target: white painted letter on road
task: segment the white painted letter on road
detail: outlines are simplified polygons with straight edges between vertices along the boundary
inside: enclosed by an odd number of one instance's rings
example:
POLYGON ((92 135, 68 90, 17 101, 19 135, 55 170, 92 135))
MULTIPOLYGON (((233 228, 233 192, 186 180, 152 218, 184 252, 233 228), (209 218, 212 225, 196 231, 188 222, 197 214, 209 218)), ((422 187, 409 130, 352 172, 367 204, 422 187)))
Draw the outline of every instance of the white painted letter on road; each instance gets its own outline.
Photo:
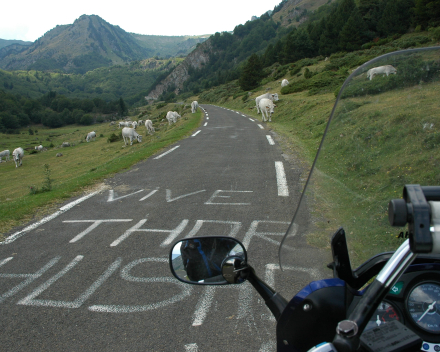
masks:
POLYGON ((245 203, 225 202, 215 202, 213 201, 217 198, 231 198, 231 196, 224 196, 219 194, 222 193, 251 193, 254 191, 244 191, 224 190, 217 190, 205 204, 210 205, 249 205, 252 203, 245 203))

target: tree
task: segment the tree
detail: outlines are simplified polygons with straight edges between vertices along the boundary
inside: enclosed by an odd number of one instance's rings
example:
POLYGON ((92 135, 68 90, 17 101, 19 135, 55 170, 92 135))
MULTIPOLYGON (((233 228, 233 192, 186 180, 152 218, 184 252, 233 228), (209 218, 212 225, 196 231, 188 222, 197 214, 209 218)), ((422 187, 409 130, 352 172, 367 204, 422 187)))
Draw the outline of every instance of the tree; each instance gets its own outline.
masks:
POLYGON ((120 97, 118 105, 118 113, 122 116, 124 116, 127 112, 128 110, 126 106, 122 97, 120 97))
POLYGON ((384 9, 383 14, 377 25, 377 29, 379 30, 382 35, 387 36, 398 33, 403 34, 406 32, 409 27, 410 23, 411 9, 413 8, 414 2, 413 0, 402 0, 398 1, 394 0, 388 0, 387 4, 386 4, 384 9))
POLYGON ((7 129, 16 129, 20 127, 19 121, 18 121, 17 117, 8 112, 0 112, 0 126, 2 125, 7 129))
POLYGON ((440 25, 440 0, 415 0, 414 14, 415 18, 415 24, 420 25, 424 29, 430 26, 436 27, 440 25))
POLYGON ((239 84, 242 89, 246 91, 251 90, 255 88, 260 84, 262 77, 262 64, 259 56, 254 53, 249 58, 247 62, 244 66, 239 79, 239 84))
POLYGON ((367 28, 357 8, 355 8, 352 13, 345 25, 343 27, 339 35, 339 46, 342 50, 347 51, 352 51, 359 50, 363 43, 367 41, 365 34, 367 32, 367 28))
POLYGON ((91 125, 93 122, 93 117, 89 114, 85 114, 81 117, 80 122, 80 124, 85 125, 91 125))
POLYGON ((312 41, 311 41, 307 31, 301 29, 301 30, 292 31, 292 32, 287 39, 286 44, 284 50, 284 62, 285 64, 297 61, 303 58, 312 57, 314 53, 312 41))
POLYGON ((337 9, 333 9, 329 16, 328 16, 324 22, 325 23, 325 27, 321 34, 319 42, 319 54, 322 55, 327 56, 333 53, 338 51, 338 40, 339 32, 341 28, 338 27, 337 14, 337 9))
POLYGON ((378 36, 377 29, 377 25, 382 15, 384 7, 383 1, 379 0, 360 0, 359 3, 358 9, 362 17, 367 29, 368 40, 372 40, 374 38, 378 36))

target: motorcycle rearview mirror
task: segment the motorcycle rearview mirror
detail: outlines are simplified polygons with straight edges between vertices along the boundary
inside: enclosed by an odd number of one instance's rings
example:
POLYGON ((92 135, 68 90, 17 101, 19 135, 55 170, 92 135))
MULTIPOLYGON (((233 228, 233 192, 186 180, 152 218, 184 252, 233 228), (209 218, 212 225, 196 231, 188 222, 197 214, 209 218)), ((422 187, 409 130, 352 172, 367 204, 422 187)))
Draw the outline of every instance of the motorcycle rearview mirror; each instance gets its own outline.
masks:
MULTIPOLYGON (((388 211, 389 221, 392 226, 405 226, 408 222, 408 230, 411 250, 415 253, 431 253, 434 247, 434 243, 431 231, 431 222, 432 210, 429 202, 440 202, 440 186, 422 186, 414 184, 404 186, 402 199, 394 199, 389 202, 388 211)), ((433 207, 436 203, 431 203, 433 207)))
POLYGON ((173 244, 170 253, 170 268, 173 275, 179 280, 186 283, 202 285, 216 285, 237 284, 246 281, 240 271, 246 268, 247 256, 244 246, 237 240, 231 237, 208 236, 206 237, 193 237, 180 240, 173 244))

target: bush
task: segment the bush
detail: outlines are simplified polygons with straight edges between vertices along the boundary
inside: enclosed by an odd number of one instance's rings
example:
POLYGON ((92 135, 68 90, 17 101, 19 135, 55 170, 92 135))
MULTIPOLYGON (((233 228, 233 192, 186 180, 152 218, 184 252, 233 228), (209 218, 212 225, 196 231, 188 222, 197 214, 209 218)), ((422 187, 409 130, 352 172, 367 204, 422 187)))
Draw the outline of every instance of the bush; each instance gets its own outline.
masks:
POLYGON ((304 71, 304 78, 307 79, 311 78, 313 75, 313 74, 308 68, 307 66, 304 71))
POLYGON ((89 114, 85 114, 81 117, 80 122, 80 124, 85 125, 87 126, 92 124, 93 122, 93 117, 89 114))
POLYGON ((107 141, 108 143, 112 143, 117 141, 122 140, 122 132, 118 132, 120 133, 117 135, 114 133, 113 133, 108 137, 107 141))
POLYGON ((437 42, 439 42, 440 40, 440 27, 438 27, 432 30, 432 39, 437 42))
POLYGON ((287 94, 294 93, 306 90, 309 90, 309 95, 317 94, 321 92, 325 92, 332 91, 343 83, 347 76, 347 75, 331 71, 326 71, 313 75, 310 79, 306 79, 291 83, 287 86, 282 88, 281 91, 282 94, 287 94))
POLYGON ((45 174, 45 179, 41 188, 37 188, 39 187, 33 185, 29 187, 29 191, 31 195, 34 195, 40 193, 48 192, 52 190, 52 184, 53 180, 50 177, 50 171, 49 166, 48 164, 44 164, 45 174))
POLYGON ((165 102, 161 102, 163 103, 159 103, 156 105, 156 109, 160 109, 166 106, 168 104, 165 102))

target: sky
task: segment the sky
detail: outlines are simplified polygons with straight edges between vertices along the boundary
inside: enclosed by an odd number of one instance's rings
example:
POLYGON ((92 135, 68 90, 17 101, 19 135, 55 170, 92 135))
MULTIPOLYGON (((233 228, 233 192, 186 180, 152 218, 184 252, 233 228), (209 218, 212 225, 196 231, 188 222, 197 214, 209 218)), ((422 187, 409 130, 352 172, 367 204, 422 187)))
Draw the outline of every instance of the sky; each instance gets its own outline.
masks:
POLYGON ((0 17, 0 39, 9 39, 29 41, 34 41, 58 25, 71 24, 82 15, 97 15, 112 25, 117 25, 127 32, 148 35, 162 35, 169 36, 214 34, 215 32, 232 31, 237 25, 246 23, 253 16, 260 16, 280 3, 282 0, 222 0, 218 1, 198 0, 128 0, 113 2, 98 0, 77 0, 64 2, 57 0, 24 0, 20 1, 9 0, 2 2, 0 17))

